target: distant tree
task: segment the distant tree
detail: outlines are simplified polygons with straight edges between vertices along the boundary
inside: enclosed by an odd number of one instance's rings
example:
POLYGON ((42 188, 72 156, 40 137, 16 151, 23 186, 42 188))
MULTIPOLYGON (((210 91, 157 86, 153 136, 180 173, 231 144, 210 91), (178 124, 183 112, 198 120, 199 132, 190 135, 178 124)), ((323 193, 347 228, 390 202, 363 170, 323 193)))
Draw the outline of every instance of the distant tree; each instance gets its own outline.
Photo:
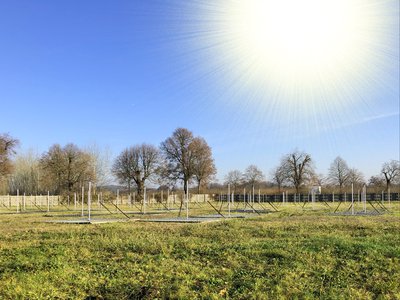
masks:
POLYGON ((284 165, 280 165, 271 171, 271 176, 273 180, 273 184, 274 182, 278 187, 279 192, 281 192, 282 188, 282 187, 288 179, 287 173, 285 169, 284 165))
POLYGON ((381 172, 383 175, 385 179, 386 183, 386 188, 388 191, 390 187, 392 182, 396 180, 396 178, 400 177, 400 162, 397 160, 392 160, 388 162, 385 162, 382 167, 381 172))
POLYGON ((328 176, 329 181, 331 184, 339 186, 339 189, 341 193, 343 188, 349 181, 350 171, 350 170, 345 160, 344 160, 339 156, 335 158, 335 159, 331 164, 329 169, 328 176))
POLYGON ((383 177, 381 176, 371 176, 368 182, 368 185, 376 191, 374 192, 377 192, 382 189, 385 185, 385 181, 383 177))
POLYGON ((159 150, 154 146, 146 144, 133 146, 122 151, 119 156, 115 160, 112 169, 113 174, 116 176, 121 183, 126 183, 128 187, 128 192, 130 193, 132 183, 136 184, 138 198, 143 199, 143 191, 145 186, 146 180, 151 179, 151 177, 155 175, 159 165, 159 158, 160 160, 159 150))
POLYGON ((223 184, 222 184, 218 182, 211 182, 210 184, 209 182, 208 188, 212 190, 220 191, 220 190, 224 189, 224 188, 223 184))
POLYGON ((297 150, 293 152, 284 156, 281 161, 281 166, 285 171, 288 180, 292 183, 296 190, 296 193, 299 193, 301 186, 302 186, 309 182, 309 181, 315 173, 311 157, 309 154, 297 150))
POLYGON ((206 185, 212 180, 215 175, 217 171, 214 163, 214 159, 212 157, 212 150, 203 138, 198 137, 194 139, 191 145, 192 150, 194 153, 194 159, 193 164, 194 176, 197 183, 197 189, 198 195, 200 192, 200 188, 206 185))
POLYGON ((12 159, 12 155, 16 153, 15 150, 19 143, 20 142, 16 139, 7 134, 0 134, 0 180, 12 173, 13 168, 12 159))
POLYGON ((322 186, 326 184, 327 180, 327 179, 323 174, 319 174, 315 173, 310 176, 310 184, 314 185, 315 186, 322 186))
POLYGON ((40 166, 42 170, 44 185, 50 189, 51 187, 53 192, 58 193, 66 192, 70 193, 86 182, 94 181, 95 177, 92 158, 89 153, 83 151, 73 144, 68 144, 62 148, 58 143, 49 148, 48 152, 43 154, 40 160, 40 166))
POLYGON ((364 184, 365 182, 364 175, 358 169, 354 168, 350 168, 349 171, 349 182, 353 184, 355 186, 360 186, 364 184))
POLYGON ((111 155, 111 151, 108 147, 102 148, 95 144, 93 144, 85 148, 85 152, 89 154, 93 163, 93 172, 95 173, 95 177, 96 181, 92 183, 97 187, 101 186, 105 186, 111 184, 113 180, 111 171, 112 167, 111 155))
POLYGON ((126 148, 118 155, 114 161, 112 168, 112 172, 117 179, 118 179, 119 183, 126 185, 128 188, 128 193, 132 192, 131 191, 131 187, 133 183, 134 171, 132 167, 132 165, 136 165, 135 159, 135 155, 132 153, 134 152, 129 149, 131 148, 126 148))
POLYGON ((259 183, 265 178, 263 173, 258 167, 254 165, 251 165, 247 167, 243 175, 244 182, 245 182, 250 185, 252 189, 255 187, 255 184, 259 183))
MULTIPOLYGON (((171 181, 175 181, 182 180, 185 194, 189 183, 198 172, 199 175, 199 168, 201 159, 199 153, 209 153, 203 157, 209 157, 203 161, 214 164, 211 155, 211 150, 206 149, 208 146, 203 139, 202 142, 199 137, 195 138, 192 132, 184 128, 177 128, 173 133, 171 137, 167 138, 164 142, 161 143, 160 147, 165 163, 162 172, 163 176, 168 178, 171 181)), ((207 173, 213 173, 212 168, 207 173)))
POLYGON ((13 180, 10 183, 10 189, 13 193, 18 189, 20 193, 33 194, 39 194, 39 175, 40 177, 39 162, 40 158, 38 154, 30 150, 25 153, 19 154, 15 157, 14 164, 13 180))
POLYGON ((242 183, 243 178, 243 174, 238 170, 231 170, 233 171, 229 171, 227 175, 225 177, 225 184, 230 184, 233 189, 234 193, 236 193, 236 190, 238 186, 242 183))

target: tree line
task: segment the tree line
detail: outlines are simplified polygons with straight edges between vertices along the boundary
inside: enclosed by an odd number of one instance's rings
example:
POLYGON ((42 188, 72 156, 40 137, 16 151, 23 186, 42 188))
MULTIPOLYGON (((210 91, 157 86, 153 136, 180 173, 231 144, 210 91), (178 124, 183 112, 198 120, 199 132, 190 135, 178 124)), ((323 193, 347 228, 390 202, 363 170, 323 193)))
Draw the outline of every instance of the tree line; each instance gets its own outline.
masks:
POLYGON ((393 160, 383 163, 380 174, 372 176, 366 181, 361 171, 355 168, 349 167, 346 161, 338 155, 330 165, 326 176, 316 173, 314 163, 310 154, 297 150, 283 156, 279 164, 270 173, 270 181, 265 181, 265 176, 256 166, 251 165, 243 172, 236 170, 229 171, 225 178, 224 185, 229 184, 235 192, 238 188, 252 188, 257 183, 266 187, 273 187, 279 192, 288 188, 293 189, 295 193, 306 192, 313 186, 322 186, 330 190, 335 190, 339 193, 343 193, 345 188, 352 185, 356 188, 360 188, 364 185, 371 187, 378 191, 384 189, 388 191, 392 185, 400 186, 400 164, 398 160, 393 160))
MULTIPOLYGON (((215 176, 217 172, 212 154, 212 150, 203 137, 195 136, 187 128, 178 128, 158 146, 144 143, 127 147, 112 160, 109 151, 100 149, 96 145, 83 149, 71 143, 64 146, 57 144, 51 145, 47 151, 39 155, 31 151, 24 154, 16 154, 19 141, 8 134, 0 134, 0 193, 15 193, 18 189, 20 193, 37 194, 48 192, 56 194, 70 194, 78 191, 90 181, 97 187, 108 185, 116 180, 127 188, 128 192, 136 192, 138 199, 142 198, 144 189, 149 183, 162 189, 173 189, 180 185, 186 193, 189 185, 195 185, 198 193, 212 186, 217 186, 215 176)), ((349 185, 361 186, 365 184, 388 190, 393 184, 400 185, 400 165, 398 160, 392 160, 384 163, 379 174, 371 177, 367 182, 359 170, 349 167, 346 161, 339 156, 332 162, 326 176, 316 173, 314 162, 310 154, 303 151, 295 150, 282 157, 278 165, 270 172, 268 182, 262 171, 255 165, 248 166, 243 172, 235 169, 226 174, 223 185, 230 185, 233 192, 240 188, 247 187, 251 189, 261 185, 272 187, 279 192, 290 187, 297 193, 314 186, 322 186, 335 188, 340 192, 349 185)))
POLYGON ((0 135, 0 179, 2 192, 6 191, 13 193, 18 189, 20 193, 37 194, 49 191, 55 194, 71 194, 79 190, 90 181, 97 187, 109 184, 115 180, 127 187, 129 194, 133 187, 139 200, 142 198, 144 188, 149 181, 154 185, 165 186, 171 188, 182 182, 185 192, 190 183, 196 183, 198 192, 214 179, 216 169, 211 148, 203 138, 194 136, 192 132, 184 128, 178 128, 158 147, 144 143, 131 146, 125 149, 111 162, 109 156, 95 148, 82 149, 72 143, 64 146, 57 144, 52 145, 47 151, 39 156, 31 152, 24 155, 15 155, 19 141, 7 134, 0 135))

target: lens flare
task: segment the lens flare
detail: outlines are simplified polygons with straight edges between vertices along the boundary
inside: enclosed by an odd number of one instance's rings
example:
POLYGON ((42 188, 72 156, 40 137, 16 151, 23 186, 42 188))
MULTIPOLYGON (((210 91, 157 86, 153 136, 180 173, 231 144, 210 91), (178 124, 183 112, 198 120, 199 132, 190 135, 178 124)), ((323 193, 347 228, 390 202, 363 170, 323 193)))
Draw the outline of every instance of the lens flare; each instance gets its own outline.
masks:
POLYGON ((354 1, 339 0, 331 1, 309 0, 300 1, 292 0, 269 1, 265 0, 249 0, 237 2, 226 12, 231 16, 230 20, 222 25, 224 31, 234 38, 237 44, 233 51, 237 51, 236 56, 245 56, 249 63, 258 65, 257 76, 263 81, 264 74, 271 74, 275 85, 284 82, 286 86, 305 85, 313 85, 321 83, 320 74, 329 74, 329 77, 339 75, 334 73, 338 73, 345 65, 352 64, 364 45, 359 37, 373 28, 373 20, 354 5, 354 1))
POLYGON ((221 97, 226 104, 237 107, 239 111, 251 111, 255 118, 271 120, 268 124, 297 128, 304 134, 317 130, 323 130, 370 117, 374 114, 388 114, 399 107, 392 101, 398 97, 399 57, 399 5, 397 0, 200 0, 179 3, 179 16, 175 21, 172 32, 180 31, 171 41, 180 48, 179 58, 187 59, 187 66, 196 70, 199 78, 211 78, 210 89, 221 91, 221 97), (376 93, 387 89, 387 101, 376 93))

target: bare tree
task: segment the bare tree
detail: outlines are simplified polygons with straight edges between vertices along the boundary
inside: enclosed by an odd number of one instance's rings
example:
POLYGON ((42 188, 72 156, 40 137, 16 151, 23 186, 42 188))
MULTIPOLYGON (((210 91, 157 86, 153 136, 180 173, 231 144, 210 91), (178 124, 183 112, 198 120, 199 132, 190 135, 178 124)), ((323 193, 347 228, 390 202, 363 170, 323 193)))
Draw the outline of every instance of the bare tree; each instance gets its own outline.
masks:
POLYGON ((15 157, 14 166, 13 179, 10 183, 10 190, 14 191, 18 189, 21 193, 34 194, 39 194, 39 155, 34 152, 35 151, 30 150, 25 153, 19 154, 15 157))
POLYGON ((381 172, 385 178, 386 184, 386 188, 388 191, 390 187, 392 182, 398 177, 400 177, 400 162, 397 160, 392 160, 388 162, 385 162, 382 167, 381 172))
POLYGON ((115 160, 112 169, 113 174, 123 183, 127 183, 129 192, 131 188, 132 183, 135 183, 137 188, 137 194, 139 199, 143 199, 143 191, 147 180, 154 176, 158 168, 159 162, 159 150, 154 146, 146 144, 142 144, 140 145, 133 146, 122 151, 119 156, 115 160))
POLYGON ((193 141, 190 146, 194 154, 194 165, 193 163, 194 176, 197 183, 197 189, 198 195, 200 192, 200 188, 210 182, 213 178, 217 171, 214 163, 214 159, 212 157, 212 150, 203 138, 198 137, 193 139, 193 141))
POLYGON ((234 193, 236 193, 236 190, 238 186, 242 183, 243 178, 243 174, 238 170, 231 170, 233 171, 229 171, 227 175, 225 177, 225 184, 230 184, 233 189, 234 193))
POLYGON ((328 174, 328 178, 331 184, 339 186, 339 189, 341 193, 343 188, 349 181, 350 170, 349 168, 345 160, 344 160, 339 156, 335 158, 335 160, 331 163, 328 174))
POLYGON ((95 180, 95 174, 94 174, 92 158, 89 154, 81 150, 75 144, 68 144, 63 147, 57 144, 50 147, 49 151, 43 154, 40 160, 40 165, 43 171, 44 176, 43 180, 49 188, 52 187, 52 191, 57 193, 66 192, 70 193, 78 188, 78 185, 82 185, 86 182, 95 180))
POLYGON ((40 179, 42 183, 42 185, 48 187, 46 188, 52 191, 52 192, 59 193, 63 190, 63 181, 65 168, 65 164, 63 150, 61 146, 56 144, 49 148, 48 152, 44 153, 41 157, 40 162, 40 167, 42 175, 40 179))
POLYGON ((96 144, 92 144, 85 149, 86 152, 89 153, 92 158, 93 166, 93 171, 95 174, 96 182, 94 182, 95 187, 104 186, 109 184, 113 181, 111 170, 112 166, 111 157, 111 150, 107 147, 104 148, 100 147, 96 144))
POLYGON ((131 165, 135 165, 135 157, 130 148, 125 148, 115 159, 112 168, 112 172, 116 178, 117 178, 120 183, 126 185, 128 188, 128 193, 130 193, 132 184, 133 184, 134 170, 131 165))
POLYGON ((177 128, 173 133, 171 137, 167 138, 163 143, 162 141, 160 148, 163 154, 166 164, 163 170, 163 175, 167 177, 172 181, 182 180, 184 185, 184 192, 186 193, 189 182, 195 174, 194 166, 195 156, 194 150, 192 144, 195 139, 191 131, 184 128, 177 128))
POLYGON ((14 138, 7 134, 0 134, 0 180, 5 176, 11 174, 13 168, 11 159, 13 154, 15 154, 15 148, 18 146, 19 142, 18 140, 14 138))
POLYGON ((376 191, 374 192, 378 192, 382 190, 385 185, 384 179, 380 176, 379 175, 377 176, 371 176, 369 180, 368 185, 376 191))
POLYGON ((287 175, 288 180, 293 184, 296 190, 296 193, 299 193, 301 187, 309 181, 315 173, 311 157, 309 154, 297 150, 293 152, 284 156, 281 162, 281 165, 287 175))
POLYGON ((356 186, 360 186, 364 184, 365 183, 364 176, 358 169, 354 168, 350 168, 349 173, 349 182, 356 186))
POLYGON ((273 170, 271 173, 272 178, 274 183, 276 183, 278 187, 279 193, 281 190, 284 183, 288 180, 287 173, 284 166, 282 165, 280 165, 274 169, 273 170))
POLYGON ((247 167, 243 175, 243 177, 244 181, 250 185, 252 189, 255 185, 256 184, 260 182, 265 178, 262 172, 258 167, 254 165, 251 165, 247 167))

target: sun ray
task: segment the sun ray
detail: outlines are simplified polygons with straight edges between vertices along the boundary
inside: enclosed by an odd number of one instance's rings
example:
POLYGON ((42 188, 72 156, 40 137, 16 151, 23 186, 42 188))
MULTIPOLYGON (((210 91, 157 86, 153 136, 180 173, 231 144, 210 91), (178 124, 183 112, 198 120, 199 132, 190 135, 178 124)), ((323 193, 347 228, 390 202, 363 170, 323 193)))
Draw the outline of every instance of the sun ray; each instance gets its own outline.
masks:
POLYGON ((210 77, 210 89, 224 90, 223 100, 225 105, 236 107, 239 112, 248 111, 262 122, 268 118, 268 126, 281 127, 292 127, 288 134, 295 134, 300 131, 317 132, 319 128, 336 127, 350 119, 361 120, 369 115, 384 114, 396 108, 396 104, 385 102, 384 106, 378 101, 386 101, 373 93, 386 88, 394 100, 400 90, 392 84, 398 80, 399 47, 399 6, 396 0, 226 0, 198 0, 177 4, 179 8, 173 27, 175 37, 172 42, 174 47, 179 49, 180 58, 184 56, 189 66, 201 78, 210 77))

